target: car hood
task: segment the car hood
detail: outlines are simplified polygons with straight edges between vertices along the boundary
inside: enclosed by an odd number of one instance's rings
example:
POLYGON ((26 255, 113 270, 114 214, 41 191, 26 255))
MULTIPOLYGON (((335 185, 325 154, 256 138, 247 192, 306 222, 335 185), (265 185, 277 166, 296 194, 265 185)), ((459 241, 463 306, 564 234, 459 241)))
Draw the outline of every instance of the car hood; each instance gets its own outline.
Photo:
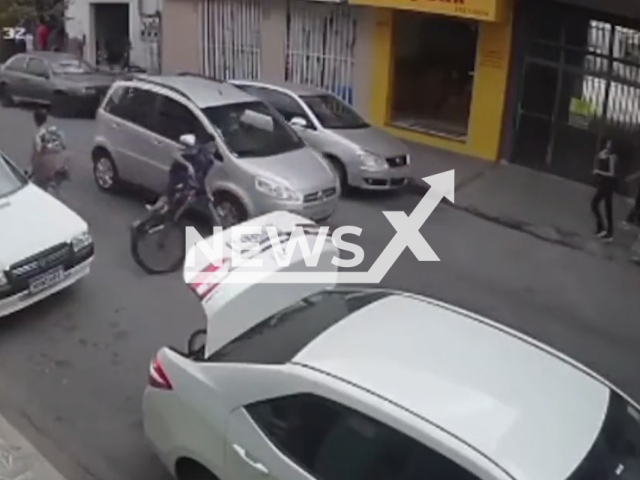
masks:
POLYGON ((334 172, 324 159, 312 149, 306 147, 301 149, 274 156, 259 158, 248 158, 242 160, 244 166, 255 175, 282 182, 294 190, 304 194, 311 193, 327 188, 335 187, 337 182, 334 172))
POLYGON ((115 81, 115 77, 111 75, 99 73, 93 73, 89 74, 75 74, 59 75, 58 78, 64 82, 76 86, 94 87, 109 86, 115 81))
POLYGON ((384 158, 399 156, 408 154, 408 149, 405 144, 393 136, 383 130, 376 127, 370 127, 361 129, 334 129, 330 130, 332 134, 345 139, 353 143, 364 150, 384 158))
POLYGON ((3 231, 10 232, 9 235, 0 235, 0 270, 5 269, 14 263, 46 249, 56 244, 68 241, 74 236, 81 233, 87 229, 87 223, 78 215, 59 201, 31 183, 14 194, 0 199, 0 223, 3 231))

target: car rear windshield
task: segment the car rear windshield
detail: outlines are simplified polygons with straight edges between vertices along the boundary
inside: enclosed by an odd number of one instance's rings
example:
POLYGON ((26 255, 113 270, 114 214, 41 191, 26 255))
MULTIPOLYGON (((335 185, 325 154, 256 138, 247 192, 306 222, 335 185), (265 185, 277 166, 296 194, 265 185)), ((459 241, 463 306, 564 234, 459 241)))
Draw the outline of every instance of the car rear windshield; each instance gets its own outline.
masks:
POLYGON ((0 152, 0 198, 7 196, 17 191, 27 184, 28 182, 26 178, 17 168, 17 167, 0 152))
POLYGON ((368 128, 369 124, 357 113, 351 107, 334 95, 328 94, 302 96, 301 99, 314 114, 323 127, 329 129, 359 129, 368 128))
POLYGON ((331 290, 312 295, 269 317, 227 344, 209 357, 207 361, 234 363, 277 364, 287 363, 316 338, 331 327, 355 312, 388 296, 387 292, 354 290, 331 290))
POLYGON ((594 443, 582 462, 569 478, 569 480, 640 480, 640 412, 617 393, 611 392, 609 404, 602 427, 594 443))
POLYGON ((203 112, 212 125, 218 129, 228 149, 238 158, 250 158, 274 156, 300 149, 304 146, 304 142, 276 111, 263 102, 255 101, 203 108, 203 112))

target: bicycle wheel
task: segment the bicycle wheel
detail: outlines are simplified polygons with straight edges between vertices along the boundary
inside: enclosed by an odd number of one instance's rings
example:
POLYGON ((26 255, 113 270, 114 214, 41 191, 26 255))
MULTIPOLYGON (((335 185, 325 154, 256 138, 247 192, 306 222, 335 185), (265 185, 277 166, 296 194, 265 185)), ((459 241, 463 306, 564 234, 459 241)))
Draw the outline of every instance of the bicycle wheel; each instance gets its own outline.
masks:
POLYGON ((175 221, 170 217, 153 213, 148 218, 133 225, 131 229, 131 253, 135 263, 147 273, 153 275, 171 273, 177 271, 183 264, 186 255, 185 248, 186 243, 184 225, 179 220, 175 221))

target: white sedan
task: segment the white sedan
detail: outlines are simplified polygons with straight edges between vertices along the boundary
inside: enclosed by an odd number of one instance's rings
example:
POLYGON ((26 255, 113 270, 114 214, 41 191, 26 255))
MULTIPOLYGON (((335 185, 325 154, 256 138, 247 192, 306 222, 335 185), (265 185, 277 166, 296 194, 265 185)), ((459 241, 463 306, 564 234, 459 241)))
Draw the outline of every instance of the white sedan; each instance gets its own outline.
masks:
POLYGON ((30 182, 25 175, 0 151, 0 318, 24 308, 74 283, 89 274, 94 252, 93 242, 86 222, 78 215, 59 201, 30 182))
MULTIPOLYGON (((563 355, 527 337, 491 321, 434 300, 400 292, 354 288, 326 288, 316 285, 235 284, 216 281, 206 288, 193 284, 207 316, 207 331, 193 334, 186 353, 165 346, 153 359, 143 405, 145 431, 167 468, 180 480, 559 480, 640 479, 640 415, 638 406, 609 383, 563 355), (203 345, 198 345, 199 335, 205 335, 203 345)), ((260 255, 268 266, 272 255, 266 248, 260 255)), ((332 256, 331 247, 326 247, 322 256, 332 256)))

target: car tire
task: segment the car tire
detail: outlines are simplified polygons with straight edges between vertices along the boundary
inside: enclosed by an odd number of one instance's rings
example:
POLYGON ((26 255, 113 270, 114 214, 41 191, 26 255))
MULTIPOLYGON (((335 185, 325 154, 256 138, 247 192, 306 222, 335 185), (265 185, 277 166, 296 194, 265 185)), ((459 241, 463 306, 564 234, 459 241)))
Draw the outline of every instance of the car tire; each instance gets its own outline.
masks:
POLYGON ((116 192, 120 188, 121 182, 117 167, 109 152, 104 149, 101 148, 94 150, 92 157, 93 163, 93 174, 95 183, 99 189, 105 192, 116 192))
POLYGON ((220 192, 218 193, 214 193, 216 207, 219 213, 224 219, 224 227, 227 228, 247 220, 248 218, 248 213, 246 208, 242 202, 233 194, 228 192, 220 192))
POLYGON ((347 194, 350 190, 350 186, 348 182, 348 175, 345 167, 341 160, 333 156, 329 155, 325 155, 326 160, 327 159, 337 176, 339 181, 341 192, 343 194, 347 194))
POLYGON ((178 480, 219 480, 217 476, 215 475, 199 463, 189 459, 180 459, 176 466, 176 476, 178 480))
POLYGON ((0 84, 0 105, 7 108, 15 106, 15 102, 9 91, 9 86, 6 84, 0 84))
POLYGON ((68 96, 61 92, 54 92, 51 103, 50 108, 50 112, 52 116, 59 118, 66 118, 70 116, 70 109, 68 103, 69 99, 68 96))

